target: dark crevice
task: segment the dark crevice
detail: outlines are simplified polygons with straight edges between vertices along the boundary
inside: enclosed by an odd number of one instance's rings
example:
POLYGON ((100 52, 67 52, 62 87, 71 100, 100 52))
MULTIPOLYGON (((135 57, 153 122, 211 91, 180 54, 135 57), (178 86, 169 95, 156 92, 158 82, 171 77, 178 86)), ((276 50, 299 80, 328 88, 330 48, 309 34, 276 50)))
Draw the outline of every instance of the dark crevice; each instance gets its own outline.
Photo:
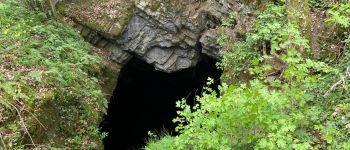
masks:
POLYGON ((215 65, 215 61, 208 58, 203 58, 201 62, 194 68, 184 70, 170 74, 165 73, 155 70, 153 66, 146 63, 136 58, 131 59, 121 71, 119 78, 118 84, 113 96, 110 100, 108 111, 108 113, 101 124, 102 131, 109 133, 108 137, 104 139, 104 145, 106 150, 119 149, 117 150, 132 149, 138 149, 144 146, 148 131, 158 131, 165 129, 174 135, 175 134, 174 129, 176 125, 171 120, 176 117, 176 111, 175 102, 186 97, 189 104, 193 104, 195 95, 199 95, 206 82, 208 77, 214 78, 219 84, 219 78, 221 74, 220 70, 216 69, 215 65))

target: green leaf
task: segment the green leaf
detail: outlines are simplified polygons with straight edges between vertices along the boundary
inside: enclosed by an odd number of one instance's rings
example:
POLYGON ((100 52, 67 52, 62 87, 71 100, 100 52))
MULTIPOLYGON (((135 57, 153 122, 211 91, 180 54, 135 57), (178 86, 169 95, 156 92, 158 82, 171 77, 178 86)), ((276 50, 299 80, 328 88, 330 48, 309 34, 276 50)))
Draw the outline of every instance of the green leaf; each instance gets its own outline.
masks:
POLYGON ((11 109, 11 105, 10 107, 9 102, 1 97, 0 98, 0 104, 1 104, 6 107, 6 108, 11 109))
POLYGON ((42 82, 42 76, 40 72, 36 71, 32 71, 28 74, 36 80, 36 81, 41 82, 42 82))

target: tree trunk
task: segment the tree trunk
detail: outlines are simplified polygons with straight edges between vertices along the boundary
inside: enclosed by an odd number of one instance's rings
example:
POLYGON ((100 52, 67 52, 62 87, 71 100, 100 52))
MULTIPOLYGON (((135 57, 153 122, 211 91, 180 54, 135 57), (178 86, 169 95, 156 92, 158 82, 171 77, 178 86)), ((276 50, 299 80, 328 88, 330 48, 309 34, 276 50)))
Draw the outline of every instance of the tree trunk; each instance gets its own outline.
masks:
POLYGON ((310 43, 312 37, 311 35, 312 23, 312 19, 310 13, 311 13, 310 10, 308 0, 286 0, 287 7, 288 21, 290 23, 294 25, 298 25, 299 28, 304 38, 308 39, 310 43))

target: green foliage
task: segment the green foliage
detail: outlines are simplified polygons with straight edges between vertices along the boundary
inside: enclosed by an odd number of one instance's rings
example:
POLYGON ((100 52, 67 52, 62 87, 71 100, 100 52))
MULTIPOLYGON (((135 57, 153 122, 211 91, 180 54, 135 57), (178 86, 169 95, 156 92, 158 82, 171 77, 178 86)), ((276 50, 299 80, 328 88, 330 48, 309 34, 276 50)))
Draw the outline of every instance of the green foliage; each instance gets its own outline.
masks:
POLYGON ((232 47, 232 49, 224 52, 223 56, 224 56, 220 67, 226 71, 223 77, 224 80, 235 80, 233 81, 242 80, 241 75, 246 77, 249 72, 249 68, 251 68, 252 62, 255 61, 257 57, 269 53, 275 53, 282 50, 281 49, 280 45, 287 44, 280 41, 286 41, 288 38, 288 33, 293 31, 289 31, 289 24, 287 24, 287 19, 282 17, 286 15, 286 8, 284 5, 280 6, 276 5, 269 5, 268 8, 259 15, 256 24, 255 30, 251 33, 247 33, 247 37, 245 41, 236 41, 232 47), (269 45, 271 47, 269 52, 268 49, 269 45))
POLYGON ((147 144, 144 149, 147 150, 160 150, 169 149, 174 143, 174 137, 173 137, 164 129, 165 130, 160 133, 153 133, 149 131, 148 133, 149 137, 147 143, 147 144))
POLYGON ((222 78, 225 80, 238 80, 238 79, 241 75, 249 73, 248 72, 248 68, 250 67, 250 63, 249 62, 253 60, 253 58, 259 54, 252 48, 252 44, 248 43, 251 41, 246 42, 242 42, 238 41, 233 46, 231 51, 225 51, 224 53, 224 57, 222 61, 223 62, 218 65, 227 73, 224 74, 222 78), (248 51, 240 51, 240 49, 245 49, 248 51), (231 68, 232 65, 235 65, 235 68, 231 68))
POLYGON ((348 0, 309 0, 309 5, 311 9, 315 10, 317 9, 322 10, 326 10, 333 7, 333 6, 338 4, 341 3, 339 4, 344 4, 348 3, 348 0))
MULTIPOLYGON (((348 4, 342 4, 338 6, 336 6, 329 10, 328 13, 330 16, 325 22, 332 25, 339 27, 340 29, 339 28, 340 32, 344 35, 340 35, 343 39, 342 38, 344 45, 344 57, 348 57, 349 54, 345 54, 350 52, 346 51, 349 50, 350 46, 350 38, 349 34, 350 30, 349 28, 350 22, 350 3, 346 3, 348 4)), ((350 59, 346 58, 345 61, 349 60, 350 59)), ((344 59, 343 60, 344 62, 344 59)))
POLYGON ((322 9, 322 10, 332 7, 333 4, 334 6, 335 1, 333 0, 309 0, 309 4, 310 8, 314 10, 315 9, 322 9))
MULTIPOLYGON (((179 125, 175 128, 180 134, 168 140, 171 145, 168 149, 251 149, 349 149, 350 129, 350 102, 349 83, 345 81, 350 77, 348 55, 348 47, 337 64, 328 64, 322 61, 315 60, 309 55, 315 51, 309 45, 309 41, 303 37, 298 25, 294 25, 288 20, 286 6, 282 3, 277 4, 269 5, 258 17, 254 30, 247 34, 246 40, 233 43, 232 50, 224 53, 224 58, 220 65, 226 71, 223 76, 226 81, 235 81, 229 84, 223 83, 219 88, 219 94, 208 87, 202 95, 197 97, 198 103, 194 106, 187 105, 185 100, 177 102, 178 117, 173 120, 179 125), (242 73, 250 77, 244 80, 240 79, 242 73)), ((328 22, 343 26, 349 23, 349 20, 339 20, 339 15, 348 9, 341 4, 340 8, 330 10, 331 18, 328 22)), ((164 144, 162 139, 155 145, 160 147, 164 144)), ((344 43, 348 46, 350 40, 344 38, 344 43)), ((220 41, 225 41, 223 37, 220 41)))
POLYGON ((349 27, 349 21, 350 16, 349 11, 349 3, 335 5, 328 10, 323 12, 327 12, 327 17, 325 21, 326 24, 322 28, 322 32, 317 36, 326 38, 320 38, 319 45, 320 43, 320 52, 318 55, 319 59, 327 63, 340 65, 338 67, 346 68, 350 59, 349 58, 347 53, 349 52, 348 50, 349 46, 348 42, 350 29, 349 27))
POLYGON ((350 134, 349 108, 350 101, 349 84, 345 81, 349 79, 350 55, 350 46, 349 48, 350 40, 349 42, 350 37, 348 33, 350 32, 349 28, 350 20, 350 3, 343 3, 328 10, 330 17, 329 19, 325 20, 325 22, 330 24, 337 29, 338 35, 342 41, 340 47, 342 47, 342 50, 339 56, 339 59, 331 65, 345 73, 341 73, 341 78, 335 78, 332 76, 327 76, 327 80, 324 82, 332 82, 333 86, 327 92, 326 98, 322 99, 326 101, 324 108, 326 110, 322 114, 321 120, 320 121, 324 122, 323 124, 315 127, 319 130, 321 134, 325 135, 327 143, 331 149, 339 149, 341 148, 346 149, 350 149, 350 142, 349 138, 350 134), (323 116, 329 116, 327 118, 323 116), (340 142, 345 141, 347 142, 340 142))
POLYGON ((340 25, 340 26, 345 28, 349 27, 350 21, 350 4, 341 4, 340 6, 336 6, 329 10, 328 13, 330 16, 330 18, 326 20, 326 23, 331 23, 340 25))
POLYGON ((29 8, 33 10, 44 12, 48 15, 50 16, 54 16, 56 15, 55 6, 58 1, 61 1, 59 0, 24 0, 23 3, 29 8))
POLYGON ((8 1, 6 2, 0 2, 0 116, 0 136, 3 142, 0 147, 10 149, 33 148, 39 145, 42 147, 68 147, 76 149, 93 149, 100 146, 100 139, 104 134, 99 133, 98 127, 101 116, 105 111, 105 107, 107 102, 102 93, 101 88, 96 78, 100 71, 101 61, 99 57, 89 54, 91 49, 88 43, 83 40, 78 33, 62 24, 48 19, 45 14, 27 10, 21 4, 14 1, 8 1))
MULTIPOLYGON (((251 80, 249 87, 243 83, 240 87, 234 86, 221 85, 220 93, 226 93, 221 96, 217 97, 216 93, 203 94, 198 100, 200 104, 195 107, 192 113, 189 107, 184 102, 178 105, 184 109, 180 114, 176 121, 182 122, 178 127, 181 134, 176 140, 176 149, 184 149, 188 148, 199 149, 250 149, 254 148, 269 149, 291 149, 292 147, 309 146, 308 142, 295 140, 299 137, 293 134, 296 130, 303 130, 297 125, 308 124, 304 121, 310 118, 303 116, 302 111, 296 108, 312 97, 305 95, 297 97, 291 93, 285 94, 278 90, 274 91, 270 91, 268 87, 263 82, 256 80, 251 80), (187 125, 182 124, 187 122, 187 125)), ((298 89, 286 87, 282 90, 292 90, 300 94, 304 93, 298 89)))
POLYGON ((223 20, 222 25, 224 27, 233 27, 235 22, 235 20, 234 20, 237 16, 237 14, 235 13, 230 13, 229 17, 227 19, 223 20))

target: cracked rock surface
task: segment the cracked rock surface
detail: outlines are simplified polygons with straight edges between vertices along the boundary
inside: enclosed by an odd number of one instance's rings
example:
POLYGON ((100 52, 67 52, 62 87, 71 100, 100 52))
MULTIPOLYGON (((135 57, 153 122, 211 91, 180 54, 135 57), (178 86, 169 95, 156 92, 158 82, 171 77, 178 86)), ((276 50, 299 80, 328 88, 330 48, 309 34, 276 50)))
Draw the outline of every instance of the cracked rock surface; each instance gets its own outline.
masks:
POLYGON ((124 64, 133 57, 141 59, 152 65, 158 70, 170 73, 174 72, 195 66, 201 59, 204 54, 216 59, 221 59, 221 47, 217 44, 216 39, 224 32, 234 37, 240 32, 249 30, 254 21, 254 11, 247 5, 238 0, 122 0, 93 0, 89 2, 67 0, 59 3, 58 7, 61 13, 76 22, 75 26, 86 39, 91 43, 110 52, 110 59, 115 62, 120 64, 124 64), (235 15, 234 22, 234 26, 224 30, 220 29, 221 20, 227 18, 232 11, 235 15))

